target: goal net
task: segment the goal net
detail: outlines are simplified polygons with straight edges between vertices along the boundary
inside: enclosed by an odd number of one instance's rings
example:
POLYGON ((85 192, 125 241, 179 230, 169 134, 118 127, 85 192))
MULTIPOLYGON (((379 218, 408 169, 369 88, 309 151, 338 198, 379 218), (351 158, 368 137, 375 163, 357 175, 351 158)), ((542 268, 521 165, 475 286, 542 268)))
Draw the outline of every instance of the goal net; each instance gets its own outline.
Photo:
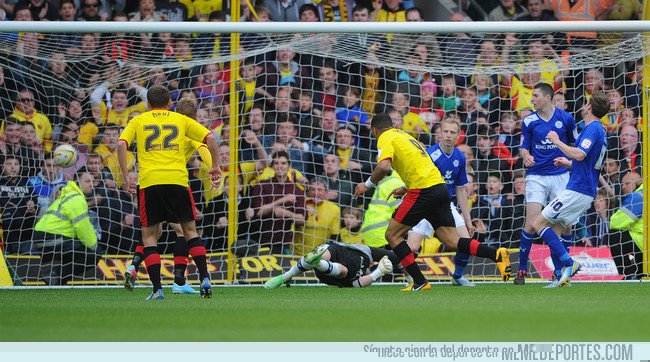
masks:
MULTIPOLYGON (((225 177, 220 188, 210 188, 207 160, 195 153, 188 160, 190 183, 197 209, 197 226, 208 251, 209 272, 216 283, 256 284, 287 270, 315 246, 331 240, 385 248, 384 230, 399 201, 386 196, 403 182, 395 173, 360 198, 353 198, 354 186, 370 177, 378 153, 369 126, 374 115, 386 111, 397 126, 428 147, 441 141, 441 121, 452 118, 462 126, 456 145, 466 157, 468 202, 475 239, 494 247, 510 247, 514 272, 517 268, 521 234, 525 219, 525 169, 518 155, 522 119, 533 112, 532 89, 540 81, 554 88, 553 104, 575 116, 578 132, 584 128, 581 109, 595 91, 605 91, 611 102, 610 112, 601 120, 610 137, 602 174, 604 181, 590 210, 580 218, 571 233, 571 255, 585 266, 576 279, 597 280, 635 278, 642 274, 644 226, 638 224, 643 207, 635 193, 642 180, 642 130, 644 122, 642 89, 644 38, 641 34, 601 33, 595 41, 579 46, 566 46, 566 33, 496 33, 418 34, 411 33, 241 34, 240 55, 232 56, 229 33, 182 34, 160 33, 24 33, 0 33, 0 147, 3 172, 0 188, 4 257, 15 285, 120 285, 141 235, 137 198, 125 190, 116 150, 117 137, 130 119, 147 111, 146 89, 158 83, 170 88, 175 111, 186 97, 194 102, 192 117, 211 130, 219 141, 219 161, 225 177), (92 225, 98 241, 96 251, 87 247, 88 241, 58 231, 52 224, 35 226, 46 215, 58 215, 54 204, 69 180, 89 181, 92 186, 80 189, 85 193, 90 223, 74 220, 79 229, 92 225), (80 157, 73 167, 61 168, 54 163, 50 152, 63 143, 77 148, 80 157), (237 184, 236 199, 230 199, 228 190, 237 184), (228 224, 237 231, 229 245, 228 224), (229 163, 234 149, 240 162, 229 163), (227 212, 231 203, 236 203, 236 213, 227 212), (235 126, 239 139, 230 140, 235 126), (231 97, 231 82, 237 94, 231 97)), ((425 239, 416 259, 427 278, 445 282, 454 269, 453 253, 433 237, 425 239)), ((163 224, 160 242, 163 281, 171 284, 174 274, 174 244, 178 236, 170 225, 163 224)), ((553 270, 548 249, 537 237, 530 253, 529 277, 548 280, 553 270)), ((465 271, 469 280, 499 280, 494 262, 472 257, 465 271)), ((137 148, 129 149, 129 178, 138 179, 137 148)), ((316 283, 313 272, 296 277, 295 282, 316 283)), ((197 275, 190 258, 187 279, 196 281, 197 275)), ((148 282, 143 264, 137 276, 142 283, 148 282)), ((398 273, 382 281, 402 281, 398 273)))

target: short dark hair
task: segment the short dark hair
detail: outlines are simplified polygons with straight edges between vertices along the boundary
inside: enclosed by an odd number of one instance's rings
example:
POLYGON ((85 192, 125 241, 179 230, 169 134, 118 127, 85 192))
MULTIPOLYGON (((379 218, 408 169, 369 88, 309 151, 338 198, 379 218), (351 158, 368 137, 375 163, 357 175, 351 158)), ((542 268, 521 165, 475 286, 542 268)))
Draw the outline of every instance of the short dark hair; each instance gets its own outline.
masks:
POLYGON ((537 83, 534 87, 534 89, 538 89, 542 92, 543 96, 548 96, 552 98, 554 94, 554 90, 552 86, 550 84, 544 83, 537 83))
POLYGON ((480 138, 493 138, 497 136, 495 132, 490 128, 484 125, 480 125, 478 128, 477 133, 477 137, 480 138))
POLYGON ((111 125, 107 125, 104 129, 104 134, 108 131, 117 131, 118 133, 118 135, 121 131, 121 126, 114 124, 109 124, 111 125))
POLYGON ((517 169, 519 170, 515 170, 513 174, 513 178, 512 179, 514 180, 518 178, 525 178, 526 174, 525 175, 525 170, 521 169, 517 169))
POLYGON ((210 21, 214 21, 216 20, 224 22, 227 20, 227 14, 223 11, 222 11, 216 10, 218 11, 214 11, 209 14, 208 19, 210 21))
POLYGON ((124 88, 118 88, 112 91, 112 95, 116 94, 117 93, 122 93, 128 96, 128 90, 124 88))
POLYGON ((15 18, 16 13, 20 11, 26 10, 30 11, 30 15, 31 13, 30 4, 18 3, 14 8, 13 14, 15 18))
POLYGON ((281 157, 285 157, 288 161, 290 165, 291 163, 290 157, 289 155, 286 151, 280 150, 279 150, 272 155, 272 164, 275 164, 275 160, 281 157))
POLYGON ((13 159, 18 161, 19 165, 21 165, 21 160, 19 156, 11 154, 7 154, 9 155, 4 156, 3 164, 7 162, 6 161, 13 159))
POLYGON ((352 14, 358 11, 360 11, 364 9, 368 11, 369 14, 372 13, 372 8, 366 4, 357 3, 352 9, 352 14))
POLYGON ((599 119, 608 114, 610 106, 609 100, 605 93, 601 91, 598 91, 591 95, 589 102, 591 106, 591 113, 599 119))
POLYGON ((10 116, 9 118, 8 116, 5 122, 5 127, 11 125, 18 125, 22 127, 23 124, 24 123, 17 119, 18 118, 12 117, 10 116))
POLYGON ((299 9, 299 15, 301 15, 306 11, 307 11, 311 10, 317 18, 320 21, 318 8, 314 5, 310 3, 302 5, 299 9))
POLYGON ((170 94, 169 89, 161 85, 153 85, 147 92, 147 99, 152 108, 166 108, 170 101, 170 94))
POLYGON ((393 127, 392 118, 386 113, 378 113, 373 117, 371 125, 372 128, 380 129, 381 130, 391 128, 393 127))

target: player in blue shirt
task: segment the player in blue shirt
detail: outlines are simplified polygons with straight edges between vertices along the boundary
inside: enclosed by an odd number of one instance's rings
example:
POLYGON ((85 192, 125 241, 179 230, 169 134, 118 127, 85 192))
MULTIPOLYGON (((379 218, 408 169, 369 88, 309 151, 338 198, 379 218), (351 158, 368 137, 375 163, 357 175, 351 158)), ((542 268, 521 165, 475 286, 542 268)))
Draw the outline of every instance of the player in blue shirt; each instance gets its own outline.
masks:
MULTIPOLYGON (((547 138, 547 134, 552 131, 556 133, 561 141, 566 144, 572 144, 577 136, 575 120, 570 114, 563 110, 555 107, 552 102, 554 92, 552 86, 545 83, 539 83, 534 87, 532 101, 537 111, 524 118, 522 124, 521 144, 519 154, 523 161, 526 168, 526 221, 521 234, 520 245, 519 270, 514 282, 519 285, 524 284, 528 269, 528 259, 535 232, 533 225, 535 221, 548 201, 553 199, 565 188, 569 178, 568 170, 554 166, 554 160, 559 157, 563 157, 564 153, 547 138)), ((563 232, 562 238, 565 242, 566 247, 570 246, 572 235, 569 228, 563 232)), ((556 272, 556 280, 563 265, 553 254, 552 258, 556 272)))
MULTIPOLYGON (((441 143, 426 148, 428 153, 444 178, 452 200, 455 195, 462 214, 458 213, 456 205, 452 202, 450 206, 455 222, 458 235, 462 238, 469 238, 475 232, 471 220, 467 192, 465 187, 468 183, 466 168, 466 157, 455 145, 460 133, 460 125, 453 119, 444 119, 441 123, 441 143)), ((464 270, 468 263, 470 255, 463 253, 457 252, 454 258, 455 269, 451 279, 451 285, 473 287, 476 286, 463 275, 464 270)), ((419 250, 422 240, 426 237, 432 237, 433 229, 428 220, 424 219, 412 229, 408 236, 408 243, 412 250, 419 250)))
POLYGON ((582 109, 585 127, 575 143, 576 147, 572 147, 563 142, 555 131, 550 131, 546 137, 555 145, 572 161, 564 157, 559 157, 554 160, 556 166, 571 167, 570 178, 566 188, 544 208, 541 215, 535 220, 534 227, 536 231, 561 262, 563 266, 559 280, 548 287, 568 285, 571 277, 580 270, 580 265, 571 258, 558 236, 558 232, 567 227, 575 224, 578 220, 590 206, 596 195, 600 174, 607 152, 607 138, 605 130, 599 120, 609 112, 609 100, 603 91, 592 94, 589 101, 582 109))

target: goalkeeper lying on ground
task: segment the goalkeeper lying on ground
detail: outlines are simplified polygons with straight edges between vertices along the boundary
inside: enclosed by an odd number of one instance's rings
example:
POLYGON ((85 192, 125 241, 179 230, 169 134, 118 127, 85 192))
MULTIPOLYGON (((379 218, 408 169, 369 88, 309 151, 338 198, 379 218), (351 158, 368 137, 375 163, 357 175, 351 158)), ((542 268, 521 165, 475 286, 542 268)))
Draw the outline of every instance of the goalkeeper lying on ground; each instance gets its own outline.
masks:
POLYGON ((319 281, 329 285, 341 287, 366 287, 387 274, 392 273, 394 262, 397 266, 399 262, 393 252, 385 249, 370 247, 360 244, 349 244, 337 242, 332 242, 318 246, 311 252, 302 257, 291 269, 282 275, 276 276, 263 284, 266 289, 276 288, 287 283, 294 277, 302 273, 315 269, 315 273, 319 281), (370 273, 369 269, 374 259, 378 261, 378 266, 370 273))

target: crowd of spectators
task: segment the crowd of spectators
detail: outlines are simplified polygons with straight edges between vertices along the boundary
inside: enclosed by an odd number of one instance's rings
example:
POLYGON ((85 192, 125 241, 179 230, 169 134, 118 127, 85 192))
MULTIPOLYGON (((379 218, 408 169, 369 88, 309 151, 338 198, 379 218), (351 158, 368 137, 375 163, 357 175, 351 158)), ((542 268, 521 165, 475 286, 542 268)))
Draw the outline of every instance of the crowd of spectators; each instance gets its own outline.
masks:
MULTIPOLYGON (((238 244, 269 247, 276 253, 300 252, 329 238, 362 241, 363 214, 373 194, 356 201, 351 197, 354 184, 369 177, 376 154, 375 140, 370 137, 369 125, 374 113, 389 112, 395 124, 427 146, 438 141, 440 120, 451 117, 461 123, 462 133, 458 145, 467 157, 471 213, 480 241, 516 248, 524 217, 525 171, 518 156, 520 120, 532 112, 532 87, 542 81, 555 87, 554 105, 573 113, 581 130, 581 107, 594 91, 605 91, 611 102, 611 112, 601 120, 609 135, 609 150, 603 170, 602 188, 593 208, 576 229, 578 245, 610 245, 609 217, 619 208, 623 174, 642 175, 640 142, 642 70, 640 60, 571 71, 559 67, 576 54, 621 41, 620 35, 585 33, 521 34, 361 34, 333 36, 322 47, 364 55, 356 62, 336 60, 337 50, 331 50, 332 57, 301 53, 288 45, 264 52, 265 47, 299 40, 301 36, 273 39, 271 34, 242 34, 242 50, 258 54, 242 59, 236 84, 241 114, 238 165, 229 165, 230 64, 219 59, 230 52, 230 34, 71 34, 0 33, 0 121, 1 202, 5 252, 31 254, 31 227, 56 196, 57 190, 80 171, 93 175, 93 193, 88 198, 89 211, 99 219, 102 251, 128 253, 140 235, 137 199, 122 189, 123 177, 138 178, 135 149, 128 156, 129 174, 123 176, 117 162, 116 139, 131 118, 147 110, 146 88, 159 83, 169 87, 175 100, 188 96, 197 102, 196 120, 213 131, 220 141, 219 158, 225 172, 234 166, 239 179, 238 200, 230 200, 227 192, 209 187, 205 166, 195 155, 187 162, 204 238, 212 251, 225 250, 228 220, 227 205, 235 201, 239 209, 238 244), (75 146, 81 155, 75 166, 63 170, 53 162, 51 151, 60 143, 75 146), (454 66, 476 69, 471 75, 452 74, 454 66), (450 72, 426 71, 446 67, 450 72), (403 68, 383 65, 401 63, 403 68), (500 73, 489 71, 499 65, 500 73)), ((202 0, 0 0, 0 19, 8 21, 230 21, 225 2, 202 0)), ((348 21, 425 21, 424 12, 408 0, 258 0, 252 9, 243 1, 241 21, 348 21)), ((487 10, 488 20, 469 1, 461 1, 449 21, 554 21, 594 19, 638 19, 641 6, 638 0, 500 0, 487 10)))

